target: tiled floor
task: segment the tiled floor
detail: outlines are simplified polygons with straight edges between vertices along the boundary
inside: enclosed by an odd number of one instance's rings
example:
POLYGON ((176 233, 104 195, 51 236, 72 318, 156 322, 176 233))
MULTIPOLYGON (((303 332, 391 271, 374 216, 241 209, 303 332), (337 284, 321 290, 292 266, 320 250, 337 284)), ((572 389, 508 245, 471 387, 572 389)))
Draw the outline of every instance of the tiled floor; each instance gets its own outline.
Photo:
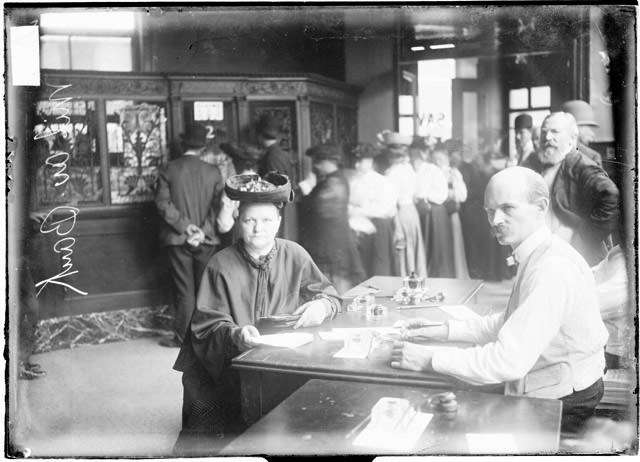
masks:
MULTIPOLYGON (((169 454, 180 427, 182 392, 179 373, 170 369, 179 350, 160 347, 155 339, 137 340, 53 351, 33 357, 48 371, 47 376, 39 380, 18 382, 19 413, 15 418, 15 443, 29 448, 33 456, 160 456, 169 454)), ((509 295, 511 282, 486 283, 478 295, 478 303, 502 310, 509 295)))

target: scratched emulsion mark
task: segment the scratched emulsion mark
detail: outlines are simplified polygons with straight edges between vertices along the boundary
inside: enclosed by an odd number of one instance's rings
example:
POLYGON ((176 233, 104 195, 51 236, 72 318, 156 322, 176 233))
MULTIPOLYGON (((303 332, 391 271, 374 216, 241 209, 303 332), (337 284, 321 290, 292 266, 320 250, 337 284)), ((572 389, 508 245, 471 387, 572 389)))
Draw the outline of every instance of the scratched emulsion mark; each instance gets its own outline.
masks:
MULTIPOLYGON (((68 205, 62 205, 54 208, 46 215, 40 226, 40 232, 44 234, 54 233, 59 239, 53 244, 52 249, 56 254, 61 255, 62 268, 60 272, 36 283, 35 287, 39 289, 36 293, 36 297, 50 284, 58 285, 82 295, 87 295, 87 292, 81 290, 71 284, 66 278, 78 273, 78 269, 74 271, 72 258, 73 250, 76 240, 71 234, 75 226, 79 209, 68 205)), ((56 119, 64 125, 67 132, 73 132, 68 106, 73 98, 67 97, 56 97, 57 93, 72 86, 70 85, 47 85, 55 88, 48 100, 53 103, 53 113, 60 112, 56 119)), ((61 151, 55 151, 45 160, 45 164, 53 169, 54 187, 58 188, 66 186, 70 176, 66 173, 69 153, 61 151)), ((60 125, 54 130, 45 131, 34 136, 34 140, 46 138, 54 136, 61 132, 60 125)))

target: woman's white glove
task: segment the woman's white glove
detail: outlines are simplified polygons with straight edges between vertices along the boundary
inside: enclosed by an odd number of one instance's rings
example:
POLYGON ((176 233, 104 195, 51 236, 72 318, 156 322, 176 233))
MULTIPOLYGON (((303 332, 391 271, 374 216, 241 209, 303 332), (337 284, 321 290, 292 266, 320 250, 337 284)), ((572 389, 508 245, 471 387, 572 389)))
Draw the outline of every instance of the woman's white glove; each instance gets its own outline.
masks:
POLYGON ((325 299, 317 299, 305 303, 292 313, 295 315, 302 315, 294 326, 294 330, 300 327, 307 327, 320 325, 328 317, 332 316, 332 309, 329 301, 325 299))
POLYGON ((247 325, 242 327, 236 338, 236 345, 241 351, 245 351, 250 349, 258 345, 256 339, 260 337, 260 334, 256 327, 252 325, 247 325))

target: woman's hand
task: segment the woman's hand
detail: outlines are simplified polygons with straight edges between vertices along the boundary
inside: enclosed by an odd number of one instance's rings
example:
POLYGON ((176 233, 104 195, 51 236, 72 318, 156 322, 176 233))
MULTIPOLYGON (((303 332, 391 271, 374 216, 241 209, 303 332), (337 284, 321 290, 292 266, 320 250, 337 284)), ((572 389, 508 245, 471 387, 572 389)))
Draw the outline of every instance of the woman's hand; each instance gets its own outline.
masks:
POLYGON ((296 310, 293 314, 296 315, 302 315, 294 326, 294 330, 300 327, 307 327, 320 325, 327 317, 331 316, 332 312, 330 302, 324 299, 317 299, 305 303, 296 310))
POLYGON ((247 325, 242 327, 237 337, 236 345, 241 351, 245 351, 250 349, 258 345, 258 344, 255 340, 260 337, 260 334, 256 327, 252 325, 247 325))

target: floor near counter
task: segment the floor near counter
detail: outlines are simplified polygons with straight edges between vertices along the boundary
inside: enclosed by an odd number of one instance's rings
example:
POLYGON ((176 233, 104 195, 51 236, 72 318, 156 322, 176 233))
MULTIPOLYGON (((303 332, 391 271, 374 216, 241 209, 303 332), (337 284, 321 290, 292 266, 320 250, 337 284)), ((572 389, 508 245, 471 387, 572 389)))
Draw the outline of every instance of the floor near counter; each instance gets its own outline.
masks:
POLYGON ((47 372, 46 377, 31 381, 18 381, 18 404, 20 411, 15 423, 15 443, 29 449, 32 457, 89 456, 97 457, 130 456, 156 456, 169 455, 180 428, 182 396, 181 374, 171 369, 179 349, 159 347, 155 338, 145 339, 53 351, 34 356, 33 361, 39 363, 47 372))

